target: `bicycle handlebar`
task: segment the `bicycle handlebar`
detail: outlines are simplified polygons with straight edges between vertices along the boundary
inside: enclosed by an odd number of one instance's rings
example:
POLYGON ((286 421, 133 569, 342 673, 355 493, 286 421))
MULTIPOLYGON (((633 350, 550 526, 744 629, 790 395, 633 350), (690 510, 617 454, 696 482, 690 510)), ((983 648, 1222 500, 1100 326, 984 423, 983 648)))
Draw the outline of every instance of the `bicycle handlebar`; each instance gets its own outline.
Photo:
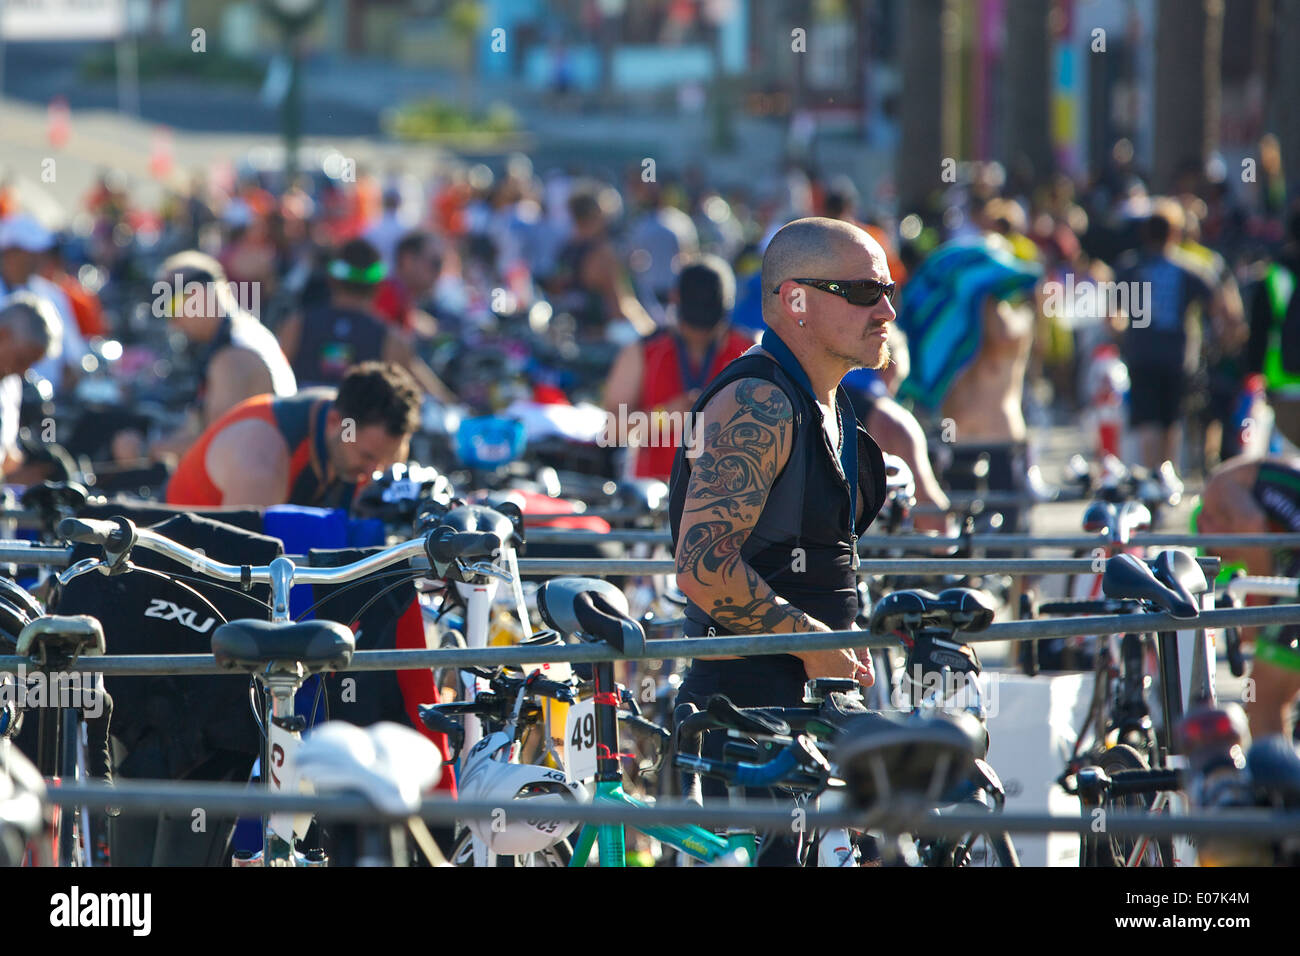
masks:
POLYGON ((428 552, 431 560, 446 565, 458 558, 490 557, 501 548, 502 543, 499 537, 491 532, 458 532, 447 526, 441 526, 428 533, 428 552))
POLYGON ((67 517, 60 521, 57 529, 60 538, 77 543, 91 544, 107 546, 122 539, 123 530, 116 521, 109 520, 67 517))
MULTIPOLYGON (((256 584, 272 583, 274 565, 256 566, 223 564, 212 560, 203 554, 149 529, 136 529, 133 523, 123 518, 113 521, 70 518, 60 522, 59 534, 69 540, 101 545, 110 559, 116 554, 126 556, 132 547, 143 547, 189 567, 194 571, 222 581, 256 584), (122 548, 120 542, 129 542, 122 548)), ((293 568, 292 576, 294 584, 333 584, 353 581, 402 561, 426 554, 426 537, 420 537, 393 546, 349 564, 326 568, 293 568)), ((275 561, 288 561, 284 557, 275 561)))

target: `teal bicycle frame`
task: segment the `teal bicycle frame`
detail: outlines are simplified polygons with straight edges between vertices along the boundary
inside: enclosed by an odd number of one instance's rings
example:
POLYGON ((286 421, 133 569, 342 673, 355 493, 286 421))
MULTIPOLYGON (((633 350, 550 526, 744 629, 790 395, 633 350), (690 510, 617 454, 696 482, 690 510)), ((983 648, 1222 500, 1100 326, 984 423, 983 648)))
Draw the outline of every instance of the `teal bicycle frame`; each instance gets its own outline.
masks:
MULTIPOLYGON (((597 756, 596 790, 592 805, 617 805, 642 809, 647 805, 626 794, 623 789, 619 759, 618 720, 618 693, 612 662, 594 663, 596 740, 597 756)), ((753 865, 756 855, 756 840, 754 831, 736 831, 723 838, 702 827, 687 825, 637 828, 640 832, 706 863, 715 862, 734 855, 739 863, 742 850, 748 865, 753 865)), ((625 826, 621 823, 595 826, 583 826, 574 848, 569 867, 585 867, 594 845, 598 845, 599 867, 626 867, 625 826)))

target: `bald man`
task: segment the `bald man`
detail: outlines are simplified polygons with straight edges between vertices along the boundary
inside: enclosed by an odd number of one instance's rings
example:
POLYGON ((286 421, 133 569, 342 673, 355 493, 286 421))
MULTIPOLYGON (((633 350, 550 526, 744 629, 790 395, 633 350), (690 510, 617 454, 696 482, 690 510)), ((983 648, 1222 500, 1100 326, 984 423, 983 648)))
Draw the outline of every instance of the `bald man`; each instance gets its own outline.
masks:
MULTIPOLYGON (((805 218, 783 226, 768 245, 762 265, 764 334, 760 344, 734 360, 707 386, 692 410, 696 440, 678 451, 671 478, 670 507, 678 585, 687 597, 685 636, 850 630, 857 616, 857 540, 879 512, 885 496, 885 471, 881 450, 858 422, 841 380, 852 368, 880 368, 888 362, 887 329, 896 316, 890 301, 894 288, 884 251, 866 232, 851 224, 824 218, 805 218)), ((796 706, 802 703, 805 681, 821 677, 851 678, 868 687, 874 682, 870 654, 847 649, 733 658, 694 659, 676 700, 704 709, 712 695, 725 694, 738 706, 796 706)), ((790 837, 775 835, 763 843, 760 865, 798 865, 790 837)), ((715 733, 705 738, 704 755, 720 758, 724 741, 715 733)), ((704 795, 723 797, 720 785, 706 779, 704 795)))
MULTIPOLYGON (((1196 532, 1204 534, 1243 534, 1300 531, 1300 458, 1289 456, 1252 457, 1240 456, 1223 463, 1211 474, 1201 497, 1202 507, 1196 523, 1196 532)), ((1252 735, 1257 738, 1275 733, 1291 736, 1293 709, 1300 691, 1300 628, 1291 625, 1241 629, 1242 638, 1256 643, 1251 675, 1255 692, 1245 705, 1252 735)), ((1249 575, 1295 575, 1300 569, 1300 550, 1256 547, 1221 547, 1214 549, 1225 566, 1241 565, 1249 575)), ((1247 604, 1267 604, 1267 599, 1251 599, 1247 604)))
MULTIPOLYGON (((689 599, 685 636, 786 632, 817 632, 851 629, 856 616, 857 539, 878 513, 884 498, 884 465, 879 447, 858 423, 841 380, 851 368, 880 368, 888 362, 887 327, 896 316, 889 299, 894 289, 884 251, 867 233, 851 224, 824 218, 805 218, 784 226, 769 243, 762 266, 766 331, 759 345, 728 365, 706 389, 694 407, 696 444, 679 452, 673 467, 670 502, 678 584, 689 599)), ((869 656, 838 650, 730 659, 695 660, 678 698, 704 704, 712 693, 726 693, 740 706, 799 705, 806 680, 818 677, 853 677, 866 687, 873 682, 869 656)))

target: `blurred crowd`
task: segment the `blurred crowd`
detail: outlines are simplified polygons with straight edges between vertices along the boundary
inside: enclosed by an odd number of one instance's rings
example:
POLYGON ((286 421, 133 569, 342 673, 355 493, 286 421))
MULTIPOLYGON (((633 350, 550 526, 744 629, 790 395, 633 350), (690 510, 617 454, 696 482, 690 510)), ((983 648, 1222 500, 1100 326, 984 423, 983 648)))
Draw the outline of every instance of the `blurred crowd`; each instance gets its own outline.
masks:
MULTIPOLYGON (((1119 395, 1132 457, 1151 467, 1169 457, 1198 472, 1242 449, 1242 396, 1269 391, 1283 435, 1300 425, 1286 401, 1297 385, 1276 367, 1277 332, 1291 304, 1274 279, 1280 266, 1295 276, 1300 215, 1290 206, 1276 139, 1264 138, 1253 182, 1232 182, 1222 162, 1187 168, 1167 196, 1153 195, 1127 141, 1116 142, 1107 164, 1084 183, 1060 175, 1044 182, 996 163, 969 163, 921 209, 896 211, 867 202, 850 178, 792 165, 757 183, 712 183, 702 166, 676 171, 631 166, 617 182, 575 167, 539 170, 522 154, 496 164, 454 164, 425 180, 403 170, 359 170, 345 181, 318 169, 285 184, 280 173, 246 169, 221 185, 198 176, 155 208, 140 208, 123 178, 107 171, 55 232, 0 187, 0 314, 0 430, 7 481, 21 483, 25 460, 40 442, 37 423, 20 411, 24 388, 63 411, 91 398, 85 384, 116 368, 120 386, 139 388, 152 377, 172 384, 184 421, 114 428, 91 458, 171 460, 252 388, 277 391, 335 383, 352 364, 376 357, 405 365, 432 399, 488 414, 522 401, 555 406, 609 396, 647 411, 684 410, 721 356, 753 341, 762 326, 759 268, 765 243, 785 222, 812 215, 855 221, 883 244, 896 283, 901 368, 852 374, 847 383, 872 413, 877 402, 900 404, 931 440, 951 421, 957 446, 1025 445, 1032 425, 1065 424, 1119 395), (659 371, 628 376, 633 350, 642 370, 653 357, 670 367, 668 395, 659 371), (242 378, 229 372, 222 349, 252 353, 242 378), (214 296, 193 293, 192 282, 225 290, 214 296), (1103 373, 1119 360, 1128 376, 1103 373)), ((667 459, 661 455, 629 471, 657 475, 667 459)))

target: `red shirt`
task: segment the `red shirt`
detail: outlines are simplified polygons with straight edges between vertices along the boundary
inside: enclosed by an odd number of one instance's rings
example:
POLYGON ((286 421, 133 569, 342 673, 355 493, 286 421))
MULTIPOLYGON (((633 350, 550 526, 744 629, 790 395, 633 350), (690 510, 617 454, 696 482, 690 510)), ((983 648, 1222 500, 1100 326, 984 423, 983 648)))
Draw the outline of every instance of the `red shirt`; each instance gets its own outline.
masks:
POLYGON ((387 277, 379 283, 372 305, 372 311, 386 322, 403 329, 409 329, 410 325, 409 314, 412 308, 412 301, 404 288, 393 277, 387 277))
MULTIPOLYGON (((683 369, 683 361, 689 361, 677 334, 671 330, 661 330, 643 341, 644 365, 639 408, 652 415, 692 391, 703 388, 719 374, 725 366, 753 346, 753 340, 732 328, 713 349, 713 356, 706 369, 683 369)), ((677 449, 677 441, 686 435, 683 423, 654 425, 653 420, 650 429, 650 446, 637 448, 634 472, 637 477, 669 479, 677 449)))

